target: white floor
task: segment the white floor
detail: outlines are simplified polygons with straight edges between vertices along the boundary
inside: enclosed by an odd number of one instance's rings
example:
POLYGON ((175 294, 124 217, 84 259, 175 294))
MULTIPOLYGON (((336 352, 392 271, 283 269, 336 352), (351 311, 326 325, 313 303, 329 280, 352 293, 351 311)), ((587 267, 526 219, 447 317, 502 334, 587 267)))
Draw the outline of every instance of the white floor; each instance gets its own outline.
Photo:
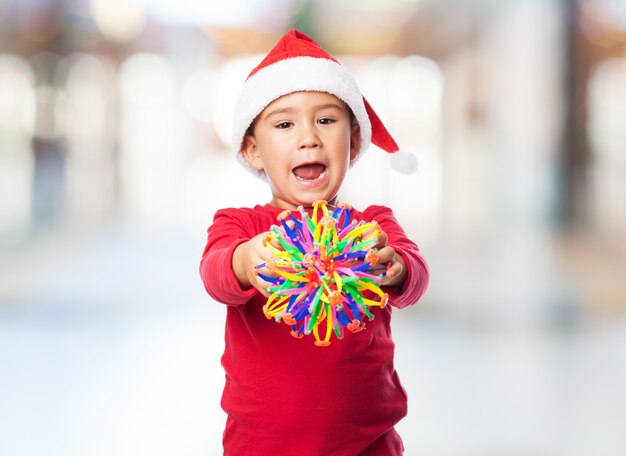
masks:
MULTIPOLYGON (((118 228, 79 242, 57 240, 5 255, 1 264, 5 281, 0 288, 0 450, 2 456, 146 455, 189 456, 219 454, 224 416, 218 404, 224 377, 220 365, 224 309, 206 296, 196 272, 203 241, 191 241, 178 235, 134 233, 118 228)), ((626 452, 626 319, 602 326, 559 331, 536 327, 499 327, 471 324, 437 308, 437 303, 426 299, 421 309, 407 309, 394 313, 394 333, 397 344, 397 368, 410 398, 410 413, 398 428, 405 441, 408 455, 445 456, 623 456, 626 452)))

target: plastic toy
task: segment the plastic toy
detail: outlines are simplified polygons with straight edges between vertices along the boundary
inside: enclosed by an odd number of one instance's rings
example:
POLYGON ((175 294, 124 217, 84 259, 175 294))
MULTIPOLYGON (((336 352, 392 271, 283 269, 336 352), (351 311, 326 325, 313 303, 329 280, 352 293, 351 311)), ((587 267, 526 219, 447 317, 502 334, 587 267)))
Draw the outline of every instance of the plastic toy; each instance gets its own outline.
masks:
POLYGON ((282 212, 277 218, 280 224, 272 227, 265 244, 273 252, 273 257, 268 261, 257 266, 257 275, 269 283, 268 291, 272 293, 262 309, 266 317, 291 326, 291 334, 298 339, 313 332, 316 346, 329 346, 333 331, 338 339, 343 339, 344 328, 354 333, 365 329, 364 317, 374 319, 369 307, 385 308, 389 296, 381 290, 380 284, 387 267, 378 263, 376 244, 380 229, 377 223, 351 220, 349 205, 340 203, 330 212, 325 200, 313 203, 311 217, 299 206, 300 220, 289 211, 282 212), (320 327, 325 323, 325 337, 320 338, 320 327), (260 273, 262 267, 272 271, 271 275, 260 273))

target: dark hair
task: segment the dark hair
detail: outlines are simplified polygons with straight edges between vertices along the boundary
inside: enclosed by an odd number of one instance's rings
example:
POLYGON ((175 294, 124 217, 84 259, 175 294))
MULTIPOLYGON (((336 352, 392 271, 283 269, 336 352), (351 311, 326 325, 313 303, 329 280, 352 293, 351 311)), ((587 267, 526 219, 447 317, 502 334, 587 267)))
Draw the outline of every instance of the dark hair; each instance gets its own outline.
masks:
POLYGON ((244 136, 249 136, 247 135, 254 137, 254 126, 256 121, 256 117, 246 130, 244 136))

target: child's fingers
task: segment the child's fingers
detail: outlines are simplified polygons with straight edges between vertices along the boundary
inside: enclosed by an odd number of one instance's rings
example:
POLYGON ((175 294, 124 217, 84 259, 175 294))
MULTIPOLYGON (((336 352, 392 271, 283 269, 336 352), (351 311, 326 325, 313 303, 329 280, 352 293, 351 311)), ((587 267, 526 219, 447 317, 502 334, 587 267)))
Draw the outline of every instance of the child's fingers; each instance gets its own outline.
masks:
POLYGON ((380 238, 381 234, 384 234, 384 231, 377 225, 366 229, 361 233, 361 237, 365 239, 373 235, 375 231, 378 231, 377 238, 381 239, 380 238))
POLYGON ((269 297, 271 293, 268 292, 267 289, 271 284, 262 278, 262 276, 269 277, 276 277, 276 272, 266 267, 259 268, 253 267, 251 283, 258 291, 266 297, 269 297))
POLYGON ((394 261, 391 266, 387 271, 381 282, 382 286, 393 284, 395 284, 396 278, 401 275, 404 266, 400 262, 394 261))
POLYGON ((293 220, 289 219, 286 222, 287 226, 291 229, 293 230, 295 226, 295 222, 293 220))
POLYGON ((256 289, 263 295, 267 298, 271 295, 271 293, 267 291, 267 287, 271 285, 267 282, 266 282, 258 277, 257 277, 254 283, 253 284, 256 289))
POLYGON ((403 267, 402 263, 398 262, 394 262, 387 272, 386 275, 392 278, 398 276, 402 272, 403 268, 403 267))
POLYGON ((260 256, 253 264, 253 271, 254 275, 258 277, 258 274, 274 278, 278 276, 272 265, 274 258, 271 251, 264 247, 260 252, 260 256), (258 266, 263 265, 263 268, 258 266))
POLYGON ((378 250, 378 263, 386 263, 392 260, 395 254, 395 250, 391 247, 387 246, 378 250))
POLYGON ((373 228, 368 228, 361 233, 361 237, 364 239, 366 239, 372 235, 374 233, 375 229, 373 228))
POLYGON ((253 271, 257 277, 259 273, 263 275, 263 276, 275 278, 279 276, 278 275, 273 269, 267 267, 263 267, 261 268, 255 267, 255 271, 253 271))
MULTIPOLYGON (((286 250, 284 248, 279 242, 276 238, 271 232, 267 232, 265 237, 264 238, 264 245, 267 244, 271 245, 271 247, 278 250, 282 251, 286 250)), ((294 221, 289 219, 285 222, 288 227, 293 230, 295 226, 295 222, 294 221)))
POLYGON ((272 251, 267 247, 262 245, 259 249, 258 254, 260 258, 261 261, 258 263, 269 261, 274 255, 272 251))
POLYGON ((271 245, 274 248, 280 250, 284 250, 284 249, 277 239, 272 237, 268 237, 267 239, 267 243, 271 245))
POLYGON ((384 231, 380 231, 377 238, 377 244, 374 246, 379 249, 380 249, 384 248, 387 244, 388 239, 387 235, 384 231))

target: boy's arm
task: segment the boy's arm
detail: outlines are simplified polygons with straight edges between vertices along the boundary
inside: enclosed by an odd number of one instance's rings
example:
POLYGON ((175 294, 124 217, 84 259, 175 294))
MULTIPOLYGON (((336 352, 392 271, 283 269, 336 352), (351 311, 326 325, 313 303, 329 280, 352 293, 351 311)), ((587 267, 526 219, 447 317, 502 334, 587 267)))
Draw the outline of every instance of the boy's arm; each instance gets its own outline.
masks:
POLYGON ((245 282, 239 280, 234 270, 233 259, 235 251, 254 237, 251 233, 254 227, 236 215, 235 210, 226 209, 216 212, 213 223, 208 230, 208 240, 200 264, 200 274, 205 287, 210 296, 217 301, 231 305, 244 304, 257 293, 256 289, 245 282))
POLYGON ((428 267, 416 244, 410 240, 393 215, 391 209, 383 206, 372 206, 364 212, 364 217, 369 220, 375 220, 387 236, 386 245, 393 249, 393 270, 397 275, 388 281, 393 285, 385 287, 385 291, 389 294, 391 305, 400 308, 415 304, 427 289, 429 281, 429 272, 428 267))

